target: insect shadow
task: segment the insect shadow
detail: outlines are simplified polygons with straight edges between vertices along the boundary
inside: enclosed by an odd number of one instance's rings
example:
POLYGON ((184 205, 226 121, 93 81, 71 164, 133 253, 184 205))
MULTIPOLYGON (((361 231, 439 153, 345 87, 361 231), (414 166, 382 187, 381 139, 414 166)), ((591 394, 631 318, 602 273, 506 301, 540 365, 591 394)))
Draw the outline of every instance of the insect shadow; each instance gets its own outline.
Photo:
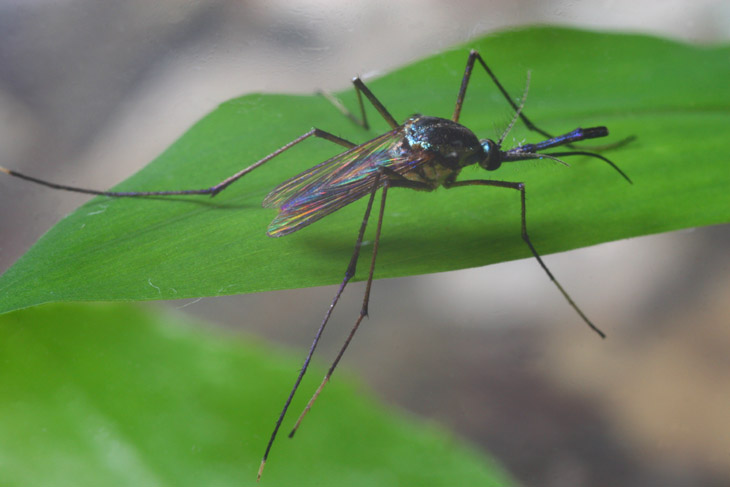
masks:
MULTIPOLYGON (((113 197, 164 197, 186 195, 216 195, 244 176, 310 137, 320 138, 344 147, 345 151, 281 183, 264 198, 263 207, 279 209, 266 234, 274 238, 293 233, 366 196, 367 204, 345 275, 319 327, 293 386, 278 417, 265 449, 258 473, 259 479, 290 404, 305 374, 327 323, 346 286, 355 274, 364 236, 378 191, 381 195, 361 310, 348 336, 319 386, 300 415, 288 436, 293 436, 337 366, 368 310, 369 301, 388 192, 392 187, 431 192, 440 187, 448 189, 470 186, 486 186, 516 191, 520 198, 522 238, 532 254, 568 303, 588 326, 601 336, 605 336, 581 310, 548 269, 529 237, 526 219, 526 192, 524 183, 487 179, 456 180, 464 167, 476 165, 489 172, 499 169, 503 164, 532 160, 548 160, 568 165, 560 158, 579 155, 596 158, 608 164, 630 183, 630 179, 612 161, 594 151, 626 144, 632 137, 607 146, 578 149, 572 144, 585 140, 608 136, 607 127, 578 128, 555 137, 535 125, 523 112, 527 87, 518 106, 476 50, 469 54, 451 119, 414 114, 400 125, 359 77, 353 80, 360 111, 359 118, 346 109, 335 97, 324 94, 343 114, 362 127, 369 129, 363 95, 390 127, 389 131, 359 145, 320 129, 313 128, 265 157, 214 185, 203 189, 163 191, 99 191, 54 183, 0 167, 0 172, 55 189, 113 197), (478 62, 515 112, 512 121, 498 140, 480 139, 470 130, 458 122, 474 66, 478 62), (546 139, 540 142, 523 144, 504 150, 502 144, 517 120, 546 139), (571 150, 544 152, 561 145, 571 150)), ((406 248, 405 242, 394 243, 406 248)))

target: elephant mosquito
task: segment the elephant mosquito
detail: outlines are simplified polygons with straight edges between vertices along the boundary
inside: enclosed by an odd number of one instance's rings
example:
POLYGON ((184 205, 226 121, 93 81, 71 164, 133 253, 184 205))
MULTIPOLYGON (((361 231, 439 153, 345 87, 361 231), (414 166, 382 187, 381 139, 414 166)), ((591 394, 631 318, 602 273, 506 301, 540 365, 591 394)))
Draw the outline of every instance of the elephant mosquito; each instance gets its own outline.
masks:
MULTIPOLYGON (((268 227, 267 234, 271 237, 279 237, 293 233, 366 196, 368 200, 353 252, 342 281, 316 333, 302 367, 279 415, 266 447, 258 473, 260 479, 272 446, 293 398, 306 372, 324 329, 347 284, 354 276, 365 232, 377 192, 382 190, 370 263, 361 310, 347 338, 317 389, 299 417, 288 436, 292 436, 330 378, 364 317, 368 315, 368 307, 388 191, 392 188, 405 188, 422 191, 432 191, 442 186, 447 189, 469 186, 488 186, 514 190, 519 193, 521 206, 521 236, 540 265, 570 305, 590 328, 601 336, 606 337, 583 312, 552 274, 533 245, 527 232, 525 183, 487 179, 456 180, 463 167, 477 164, 488 172, 498 170, 502 164, 535 159, 547 159, 567 165, 560 158, 568 156, 589 156, 606 162, 631 184, 629 177, 609 159, 595 152, 575 149, 572 143, 608 136, 608 128, 601 126, 576 129, 555 137, 536 126, 522 111, 527 92, 527 87, 518 106, 476 50, 469 53, 453 114, 450 119, 415 114, 400 125, 359 77, 353 79, 361 115, 358 119, 331 95, 324 94, 336 107, 357 124, 369 129, 363 101, 363 95, 390 126, 389 131, 359 145, 317 128, 313 128, 260 160, 208 188, 188 190, 128 192, 100 191, 53 183, 1 167, 0 172, 55 189, 113 197, 134 197, 180 195, 216 195, 244 176, 306 139, 313 137, 324 139, 344 147, 345 151, 295 176, 276 187, 263 200, 263 207, 278 209, 278 214, 268 227), (498 140, 480 139, 469 129, 458 122, 469 82, 476 62, 483 68, 514 111, 512 121, 498 140), (518 119, 529 129, 546 138, 540 142, 520 145, 506 150, 501 149, 503 142, 518 119), (542 151, 565 145, 572 150, 546 153, 542 151)), ((631 139, 624 139, 610 147, 621 145, 631 139)))

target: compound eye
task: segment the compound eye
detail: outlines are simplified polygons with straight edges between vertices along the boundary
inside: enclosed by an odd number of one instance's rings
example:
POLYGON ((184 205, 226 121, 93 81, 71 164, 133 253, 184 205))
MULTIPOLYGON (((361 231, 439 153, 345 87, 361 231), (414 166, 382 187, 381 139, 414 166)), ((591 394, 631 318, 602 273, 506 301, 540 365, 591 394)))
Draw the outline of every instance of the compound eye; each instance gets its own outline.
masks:
POLYGON ((485 139, 480 141, 484 154, 484 158, 480 162, 480 166, 487 170, 495 170, 499 168, 501 164, 500 151, 499 145, 495 142, 489 139, 485 139))

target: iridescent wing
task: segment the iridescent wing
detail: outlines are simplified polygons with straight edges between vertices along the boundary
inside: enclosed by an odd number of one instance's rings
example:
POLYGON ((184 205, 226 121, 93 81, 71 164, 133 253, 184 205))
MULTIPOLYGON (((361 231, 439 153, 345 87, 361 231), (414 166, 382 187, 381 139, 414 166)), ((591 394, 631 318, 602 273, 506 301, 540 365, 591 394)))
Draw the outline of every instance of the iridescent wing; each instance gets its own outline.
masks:
MULTIPOLYGON (((425 159, 407 151, 405 156, 398 148, 403 138, 403 128, 399 127, 391 131, 334 157, 297 175, 281 184, 269 193, 262 203, 264 207, 279 208, 280 212, 268 227, 267 234, 272 237, 278 237, 294 232, 371 193, 380 167, 386 167, 402 175, 423 163, 425 159)), ((383 186, 385 180, 381 179, 378 186, 383 186)))

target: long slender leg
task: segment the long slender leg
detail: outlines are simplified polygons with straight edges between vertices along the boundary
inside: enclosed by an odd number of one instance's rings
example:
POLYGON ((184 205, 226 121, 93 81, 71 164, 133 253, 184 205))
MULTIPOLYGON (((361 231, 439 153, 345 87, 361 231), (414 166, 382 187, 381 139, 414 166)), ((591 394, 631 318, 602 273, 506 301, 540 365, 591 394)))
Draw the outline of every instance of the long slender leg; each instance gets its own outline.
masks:
MULTIPOLYGON (((519 107, 480 55, 477 50, 471 50, 467 62, 452 118, 452 120, 458 122, 463 104, 466 92, 473 70, 474 63, 478 60, 481 65, 502 94, 513 109, 518 113, 520 118, 528 129, 539 133, 549 139, 554 137, 551 134, 543 130, 534 124, 519 108, 519 107)), ((635 140, 636 136, 629 136, 625 138, 613 143, 597 146, 585 146, 585 148, 598 151, 618 148, 635 140)), ((574 148, 574 144, 567 144, 568 147, 574 148)))
POLYGON ((360 313, 354 325, 344 343, 319 386, 302 412, 289 435, 290 438, 294 436, 306 414, 307 414, 325 386, 329 381, 334 371, 349 345, 364 317, 368 316, 368 308, 377 254, 379 246, 382 224, 387 193, 388 185, 383 186, 380 209, 377 225, 368 277, 362 305, 360 313))
POLYGON ((522 238, 528 246, 532 253, 548 276, 563 295, 568 302, 588 326, 598 334, 601 338, 605 338, 605 334, 596 326, 592 322, 582 311, 553 275, 544 262, 533 245, 527 232, 526 217, 526 208, 525 185, 521 182, 513 182, 490 180, 466 180, 464 181, 451 182, 444 185, 447 188, 451 188, 463 186, 472 186, 476 185, 491 186, 514 189, 520 192, 521 202, 521 230, 522 238))
POLYGON ((348 148, 354 148, 356 144, 316 128, 312 129, 263 158, 211 187, 203 189, 164 191, 143 191, 122 192, 94 190, 54 183, 17 172, 0 166, 0 171, 12 176, 56 189, 87 194, 115 197, 134 197, 180 195, 209 195, 214 196, 222 191, 234 182, 289 149, 308 138, 313 137, 321 138, 348 148))
POLYGON ((362 221, 351 259, 346 270, 345 275, 336 293, 334 298, 325 315, 321 324, 316 333, 309 351, 292 389, 277 420, 262 458, 257 478, 260 479, 266 462, 274 441, 293 398, 307 370, 315 349, 335 307, 348 283, 355 274, 361 246, 381 176, 379 173, 373 184, 373 189, 370 195, 365 214, 362 221))
POLYGON ((553 138, 550 134, 536 126, 521 110, 485 62, 477 50, 471 50, 468 59, 458 95, 452 120, 458 122, 470 78, 473 71, 474 63, 478 60, 481 65, 510 105, 518 113, 520 118, 529 130, 538 132, 547 138, 553 138))
POLYGON ((397 128, 399 124, 372 92, 362 81, 358 76, 352 81, 358 96, 364 119, 364 111, 361 97, 361 93, 365 95, 366 97, 379 113, 392 128, 397 128))
POLYGON ((328 92, 324 91, 317 92, 321 95, 333 105, 343 115, 356 125, 361 127, 366 130, 370 129, 360 91, 356 90, 361 118, 359 118, 355 115, 335 96, 328 92))
POLYGON ((343 105, 339 99, 327 92, 320 92, 327 100, 337 108, 340 112, 354 123, 366 129, 369 129, 369 123, 368 123, 362 96, 364 94, 368 100, 379 113, 392 128, 398 127, 399 125, 392 115, 388 111, 385 107, 359 77, 355 77, 352 81, 356 92, 361 118, 359 119, 349 110, 343 105))

